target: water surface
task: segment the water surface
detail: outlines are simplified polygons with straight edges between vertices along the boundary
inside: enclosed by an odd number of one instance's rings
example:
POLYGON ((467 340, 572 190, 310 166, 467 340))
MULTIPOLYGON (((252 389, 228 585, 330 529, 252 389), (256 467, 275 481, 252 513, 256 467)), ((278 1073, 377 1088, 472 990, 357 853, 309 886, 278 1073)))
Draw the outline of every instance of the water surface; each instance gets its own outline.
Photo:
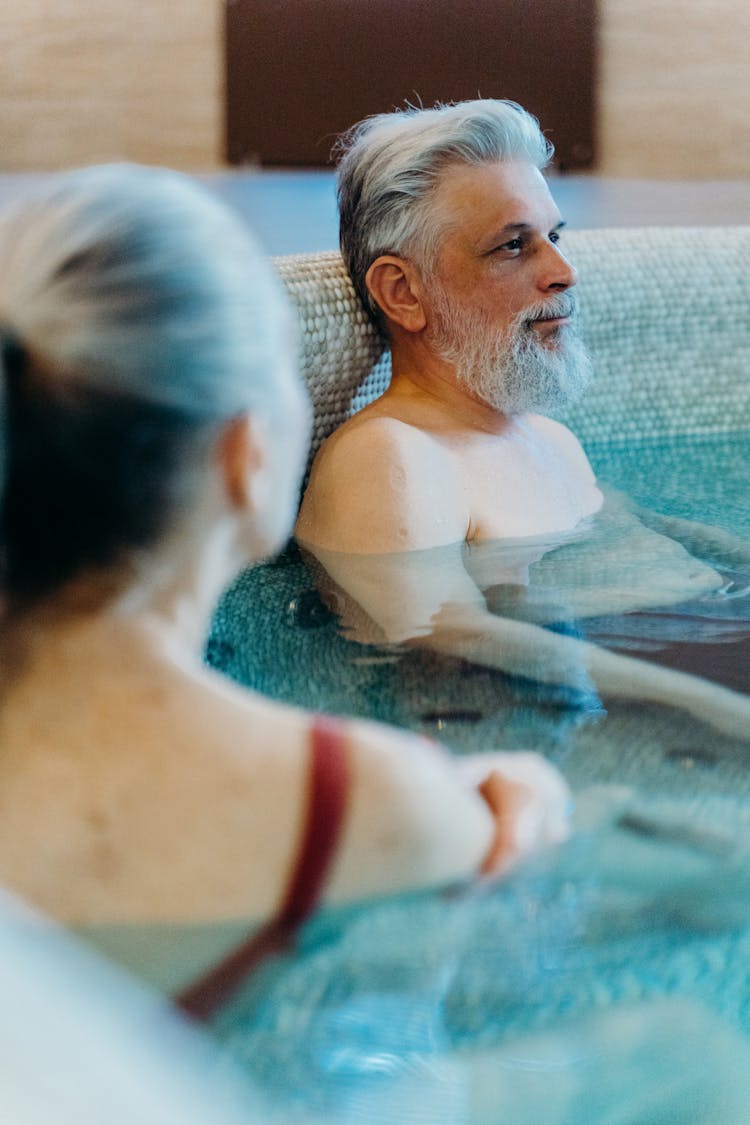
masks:
MULTIPOLYGON (((417 645, 384 644, 364 617, 319 591, 300 551, 293 546, 279 561, 242 574, 219 606, 208 649, 208 660, 241 682, 291 703, 391 721, 433 735, 458 753, 534 747, 561 767, 576 794, 575 832, 567 846, 536 859, 507 882, 398 899, 322 915, 306 929, 298 955, 263 972, 223 1022, 222 1032, 254 1074, 271 1087, 342 1120, 538 1122, 531 1089, 517 1076, 537 1067, 549 1122, 644 1121, 650 1089, 672 1081, 676 1107, 682 1097, 719 1107, 726 1092, 720 1059, 709 1046, 726 1035, 742 1057, 750 1027, 750 737, 728 738, 677 707, 600 697, 584 679, 575 687, 541 683, 417 645), (490 1059, 496 1111, 471 1109, 474 1078, 490 1059), (621 1100, 636 1060, 641 1082, 628 1117, 621 1100), (592 1058, 604 1059, 592 1102, 592 1058), (685 1091, 690 1073, 704 1092, 685 1091), (508 1090, 526 1094, 509 1109, 508 1090)), ((493 612, 509 616, 750 692, 750 435, 742 433, 588 450, 600 479, 617 492, 602 517, 558 543, 497 544, 457 548, 493 612)), ((743 1120, 727 1107, 724 1121, 743 1120)))

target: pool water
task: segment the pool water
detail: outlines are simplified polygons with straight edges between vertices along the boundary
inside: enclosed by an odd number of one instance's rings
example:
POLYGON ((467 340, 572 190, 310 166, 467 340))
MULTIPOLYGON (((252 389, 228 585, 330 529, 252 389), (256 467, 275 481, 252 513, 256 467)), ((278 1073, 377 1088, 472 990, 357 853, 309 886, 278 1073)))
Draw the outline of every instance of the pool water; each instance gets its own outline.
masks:
MULTIPOLYGON (((545 1122, 647 1121, 598 1105, 595 1118, 583 1084, 575 1095, 558 1083, 599 1050, 610 1065, 613 1092, 635 1056, 616 1052, 626 1023, 651 1062, 640 1078, 643 1098, 671 1040, 696 1017, 696 1052, 673 1066, 683 1077, 701 1056, 714 1076, 721 1068, 704 1043, 719 1034, 750 1036, 750 739, 731 739, 674 707, 598 697, 591 689, 548 686, 434 652, 360 643, 343 637, 336 617, 323 603, 300 551, 293 546, 277 561, 243 573, 227 593, 216 615, 207 650, 208 662, 249 687, 306 707, 377 718, 431 734, 459 753, 534 747, 562 769, 576 794, 575 833, 564 848, 540 857, 503 884, 483 884, 449 893, 405 897, 322 915, 307 927, 296 955, 263 970, 219 1023, 221 1034, 261 1082, 290 1100, 344 1121, 538 1121, 528 1090, 525 1103, 503 1103, 508 1084, 496 1089, 495 1110, 470 1111, 467 1073, 493 1050, 495 1059, 516 1057, 516 1093, 526 1090, 517 1073, 557 1050, 557 1064, 542 1067, 561 1108, 547 1104, 545 1122), (576 1061, 559 1061, 563 1043, 584 1043, 576 1061), (670 1001, 695 1005, 673 1019, 670 1001), (518 1042, 535 1045, 513 1057, 518 1042)), ((716 529, 724 535, 696 535, 706 546, 701 561, 721 579, 697 598, 611 613, 576 590, 577 574, 591 586, 591 573, 574 561, 582 543, 570 542, 541 561, 565 586, 531 570, 525 614, 535 614, 535 590, 563 601, 568 611, 547 623, 550 627, 750 691, 750 433, 735 433, 588 449, 598 477, 650 512, 716 529), (579 594, 589 611, 580 618, 570 615, 579 594)), ((713 1111, 673 1120, 745 1120, 715 1116, 719 1095, 714 1091, 713 1111)), ((609 573, 622 591, 624 570, 609 573)), ((642 560, 645 587, 653 557, 642 560)), ((689 1095, 676 1083, 675 1098, 689 1095)))
POLYGON ((593 444, 586 450, 598 478, 626 491, 639 505, 672 515, 681 516, 723 528, 747 539, 750 535, 750 505, 747 500, 750 481, 750 433, 743 431, 689 436, 676 435, 670 438, 620 446, 612 444, 593 444))

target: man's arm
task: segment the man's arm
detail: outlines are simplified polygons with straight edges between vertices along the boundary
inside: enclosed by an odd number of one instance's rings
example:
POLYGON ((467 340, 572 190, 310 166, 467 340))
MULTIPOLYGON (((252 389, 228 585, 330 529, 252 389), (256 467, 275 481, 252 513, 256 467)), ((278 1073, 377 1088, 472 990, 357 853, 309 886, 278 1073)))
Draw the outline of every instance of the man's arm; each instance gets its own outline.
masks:
MULTIPOLYGON (((462 545, 455 544, 438 551, 413 551, 379 555, 349 555, 312 547, 312 552, 330 573, 320 582, 324 590, 330 582, 360 605, 370 619, 381 628, 385 641, 414 644, 539 682, 598 692, 605 696, 643 700, 679 707, 733 738, 746 741, 750 730, 750 697, 703 679, 632 658, 526 622, 490 614, 482 595, 462 565, 462 545)), ((359 640, 356 632, 347 635, 359 640)))
MULTIPOLYGON (((429 437, 414 427, 388 417, 376 417, 359 426, 356 419, 329 438, 316 458, 295 530, 299 543, 321 563, 320 583, 328 601, 345 594, 382 630, 387 643, 403 642, 431 633, 433 618, 447 601, 484 610, 484 599, 462 564, 462 551, 470 512, 457 486, 450 460, 429 437)), ((352 639, 373 639, 353 632, 352 639)))
POLYGON ((451 459, 429 435, 408 424, 384 415, 365 419, 353 418, 325 442, 315 461, 297 522, 296 536, 310 547, 349 553, 377 554, 430 548, 464 540, 469 523, 468 503, 460 493, 451 459))
POLYGON ((750 566, 750 541, 735 534, 718 527, 680 517, 666 515, 635 505, 634 510, 640 520, 648 527, 680 543, 691 553, 701 558, 708 558, 718 565, 745 567, 750 566))

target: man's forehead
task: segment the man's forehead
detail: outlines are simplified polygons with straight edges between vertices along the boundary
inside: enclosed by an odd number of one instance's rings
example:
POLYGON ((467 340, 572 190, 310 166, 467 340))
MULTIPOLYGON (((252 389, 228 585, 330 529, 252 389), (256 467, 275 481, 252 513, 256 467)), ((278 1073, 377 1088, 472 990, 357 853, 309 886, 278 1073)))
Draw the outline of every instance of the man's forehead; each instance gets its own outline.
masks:
POLYGON ((476 164, 452 163, 441 172, 434 194, 435 211, 447 229, 464 230, 469 236, 480 237, 509 230, 552 229, 560 225, 561 217, 543 175, 529 160, 506 160, 476 164))

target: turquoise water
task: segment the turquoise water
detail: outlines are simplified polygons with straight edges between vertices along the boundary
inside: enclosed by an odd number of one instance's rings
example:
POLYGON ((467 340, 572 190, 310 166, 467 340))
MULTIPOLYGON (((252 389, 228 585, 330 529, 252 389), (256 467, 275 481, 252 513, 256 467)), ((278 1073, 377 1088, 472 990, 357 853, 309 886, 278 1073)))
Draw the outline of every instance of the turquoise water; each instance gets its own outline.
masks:
MULTIPOLYGON (((684 1077, 701 1057, 715 1077, 721 1066, 703 1047, 671 1064, 665 1052, 691 1020, 658 1007, 673 1000, 697 1005, 696 1044, 726 1034, 750 1035, 750 739, 731 739, 674 707, 598 697, 591 689, 550 686, 436 653, 356 643, 341 636, 336 617, 322 603, 300 552, 292 547, 279 561, 242 574, 222 602, 209 640, 208 661, 246 685, 304 706, 383 719, 434 735, 459 753, 512 747, 540 749, 563 770, 576 794, 575 832, 568 845, 531 863, 511 880, 445 894, 396 899, 320 917, 307 927, 296 956, 264 969, 222 1021, 220 1031, 256 1077, 285 1097, 320 1109, 332 1120, 527 1121, 745 1120, 741 1117, 687 1117, 613 1116, 586 1091, 586 1061, 599 1051, 613 1099, 639 1050, 641 1095, 658 1076, 658 1059, 684 1077), (478 1117, 467 1109, 467 1071, 491 1052, 512 1076, 478 1117), (582 1044, 580 1054, 541 1068, 551 1097, 542 1120, 519 1074, 572 1038, 582 1044), (622 1028, 633 1018, 638 1032, 625 1051, 622 1028), (559 1083, 572 1073, 581 1079, 575 1093, 559 1083), (527 1100, 505 1103, 508 1088, 527 1100), (393 1084, 406 1083, 401 1105, 393 1084)), ((598 476, 652 513, 690 521, 691 554, 719 577, 701 596, 624 611, 606 612, 607 583, 617 606, 676 575, 678 567, 646 544, 641 567, 628 526, 606 519, 530 566, 528 591, 494 592, 504 613, 512 601, 521 617, 544 620, 551 605, 565 608, 545 622, 555 630, 719 680, 750 694, 750 548, 750 434, 733 434, 589 451, 598 476)), ((642 513, 647 522, 687 532, 642 513)))
POLYGON ((750 504, 747 499, 750 482, 750 434, 744 431, 713 435, 677 436, 667 440, 631 444, 624 448, 606 444, 589 446, 587 452, 598 478, 628 492, 636 502, 654 510, 697 520, 720 527, 746 538, 750 535, 750 504))

